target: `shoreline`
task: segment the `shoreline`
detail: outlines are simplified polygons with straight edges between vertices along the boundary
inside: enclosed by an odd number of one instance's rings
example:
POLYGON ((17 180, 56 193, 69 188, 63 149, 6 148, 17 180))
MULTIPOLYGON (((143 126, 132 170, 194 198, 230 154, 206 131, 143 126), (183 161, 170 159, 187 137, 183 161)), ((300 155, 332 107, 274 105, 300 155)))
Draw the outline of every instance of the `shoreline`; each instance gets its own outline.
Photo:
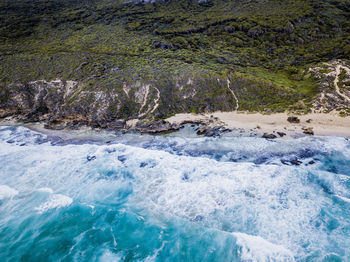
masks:
POLYGON ((285 113, 266 114, 245 112, 238 112, 234 111, 230 112, 218 112, 197 115, 188 113, 177 114, 165 120, 168 121, 172 124, 176 124, 188 121, 188 122, 195 121, 211 121, 212 118, 218 123, 229 129, 242 129, 248 131, 253 131, 259 134, 274 134, 278 137, 281 137, 276 132, 285 133, 284 138, 293 138, 308 135, 304 133, 304 131, 311 128, 315 136, 337 136, 350 137, 350 116, 341 117, 336 112, 324 113, 312 113, 304 115, 296 115, 285 113), (296 116, 300 121, 300 123, 291 123, 286 120, 291 116, 296 116))
MULTIPOLYGON (((89 139, 101 136, 107 139, 111 139, 111 134, 116 131, 129 132, 138 132, 148 134, 159 135, 176 132, 185 124, 194 124, 198 125, 197 134, 209 136, 216 136, 228 131, 240 130, 242 136, 251 136, 253 133, 256 136, 273 135, 265 138, 277 138, 290 139, 311 135, 305 133, 305 130, 311 130, 314 136, 340 136, 350 138, 350 116, 340 117, 337 112, 323 113, 311 113, 304 115, 294 115, 290 113, 280 113, 266 114, 234 111, 230 112, 225 112, 217 111, 217 112, 202 114, 184 113, 180 113, 166 119, 166 124, 164 129, 139 129, 136 125, 138 121, 145 121, 143 120, 133 119, 126 121, 127 125, 125 129, 114 129, 94 128, 90 126, 78 126, 73 129, 68 128, 60 129, 46 129, 43 122, 26 123, 18 121, 14 118, 9 118, 0 120, 0 125, 19 125, 24 126, 32 130, 49 135, 56 135, 70 139, 72 139, 77 136, 89 139), (291 116, 295 116, 301 121, 298 123, 291 123, 286 120, 291 116), (213 135, 208 135, 208 131, 212 131, 213 135)), ((150 121, 150 126, 155 122, 150 121)))

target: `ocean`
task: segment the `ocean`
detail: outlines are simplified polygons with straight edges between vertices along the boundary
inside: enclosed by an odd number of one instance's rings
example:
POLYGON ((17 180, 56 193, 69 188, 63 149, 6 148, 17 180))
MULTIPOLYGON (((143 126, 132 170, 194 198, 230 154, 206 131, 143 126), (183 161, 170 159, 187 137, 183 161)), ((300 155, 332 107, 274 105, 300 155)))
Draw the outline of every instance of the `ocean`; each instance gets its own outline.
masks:
POLYGON ((107 139, 69 139, 40 133, 21 126, 0 126, 0 261, 260 261, 350 261, 350 141, 343 137, 303 137, 287 140, 283 139, 267 140, 262 138, 226 134, 219 137, 198 137, 190 125, 175 134, 154 136, 131 133, 119 133, 107 139))

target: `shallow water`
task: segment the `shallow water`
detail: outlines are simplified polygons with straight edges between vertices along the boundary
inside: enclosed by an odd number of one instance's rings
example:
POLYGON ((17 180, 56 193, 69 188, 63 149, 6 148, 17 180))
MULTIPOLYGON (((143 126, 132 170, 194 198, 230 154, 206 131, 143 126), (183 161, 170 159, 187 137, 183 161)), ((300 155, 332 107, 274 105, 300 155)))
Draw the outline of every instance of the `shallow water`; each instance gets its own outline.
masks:
POLYGON ((155 136, 133 134, 115 135, 112 140, 89 143, 85 140, 67 141, 35 132, 23 127, 0 127, 0 261, 271 261, 350 261, 350 141, 340 137, 306 137, 293 140, 278 139, 271 141, 255 137, 240 137, 229 135, 218 138, 197 137, 188 126, 175 135, 155 136))

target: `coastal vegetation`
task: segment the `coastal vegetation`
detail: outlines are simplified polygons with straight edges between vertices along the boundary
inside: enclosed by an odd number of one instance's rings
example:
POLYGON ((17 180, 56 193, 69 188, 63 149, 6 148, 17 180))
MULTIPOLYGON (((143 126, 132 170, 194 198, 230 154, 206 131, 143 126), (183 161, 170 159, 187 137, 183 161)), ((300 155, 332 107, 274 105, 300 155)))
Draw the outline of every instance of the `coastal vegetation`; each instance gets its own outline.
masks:
MULTIPOLYGON (((108 101, 103 112, 104 117, 110 119, 139 117, 144 101, 150 110, 144 117, 162 118, 178 112, 205 112, 219 110, 235 110, 239 100, 239 110, 277 112, 288 110, 308 111, 315 96, 320 92, 318 80, 308 73, 308 68, 324 62, 336 59, 350 59, 350 8, 347 0, 285 0, 250 0, 236 1, 214 0, 201 1, 187 0, 155 1, 149 4, 142 1, 81 0, 5 0, 0 3, 0 99, 3 108, 8 106, 13 84, 28 85, 31 81, 46 80, 75 81, 79 84, 60 109, 60 117, 83 111, 76 108, 87 106, 85 114, 90 117, 98 112, 106 100, 97 99, 102 92, 108 101), (148 95, 140 94, 141 86, 151 85, 148 95), (156 107, 157 89, 161 93, 156 107)), ((344 82, 344 88, 348 88, 348 82, 344 82)), ((42 104, 39 109, 48 106, 42 104)))

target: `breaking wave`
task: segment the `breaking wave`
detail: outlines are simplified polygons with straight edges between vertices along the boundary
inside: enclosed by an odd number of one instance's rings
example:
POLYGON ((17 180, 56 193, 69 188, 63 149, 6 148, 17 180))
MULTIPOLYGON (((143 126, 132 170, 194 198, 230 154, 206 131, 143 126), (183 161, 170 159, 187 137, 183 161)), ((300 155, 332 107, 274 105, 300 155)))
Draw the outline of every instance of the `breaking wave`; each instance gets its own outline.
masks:
POLYGON ((111 141, 90 142, 86 140, 72 143, 32 131, 23 127, 0 127, 0 241, 0 256, 6 260, 19 260, 36 261, 45 258, 49 260, 140 261, 318 261, 350 260, 350 144, 347 139, 339 137, 309 137, 292 140, 279 139, 272 141, 254 137, 224 136, 220 138, 203 138, 186 133, 164 136, 152 136, 133 134, 118 135, 111 141))

